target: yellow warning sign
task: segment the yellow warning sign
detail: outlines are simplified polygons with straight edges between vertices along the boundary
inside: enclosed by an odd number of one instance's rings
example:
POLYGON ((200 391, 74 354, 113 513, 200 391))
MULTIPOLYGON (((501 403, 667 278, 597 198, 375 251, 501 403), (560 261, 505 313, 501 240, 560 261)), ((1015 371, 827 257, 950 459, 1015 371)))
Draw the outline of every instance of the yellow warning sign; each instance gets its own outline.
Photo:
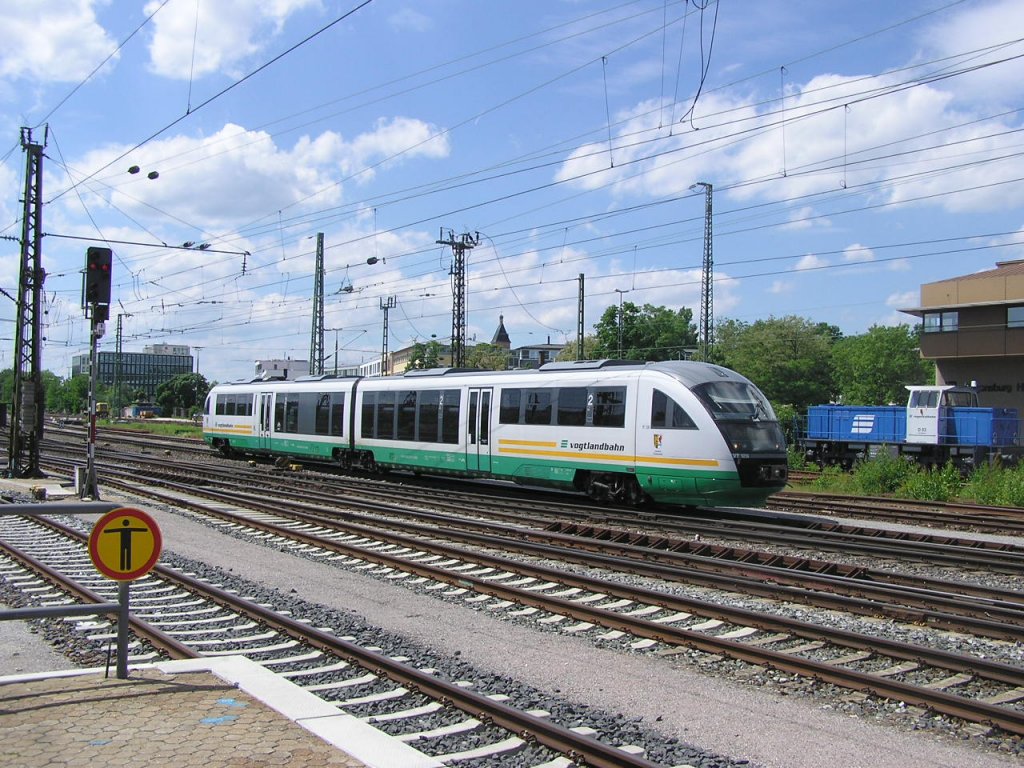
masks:
POLYGON ((104 515, 94 526, 89 538, 89 550, 92 561, 98 570, 107 577, 115 580, 126 581, 137 579, 150 571, 158 560, 162 549, 161 533, 155 521, 147 513, 131 508, 118 508, 104 515))

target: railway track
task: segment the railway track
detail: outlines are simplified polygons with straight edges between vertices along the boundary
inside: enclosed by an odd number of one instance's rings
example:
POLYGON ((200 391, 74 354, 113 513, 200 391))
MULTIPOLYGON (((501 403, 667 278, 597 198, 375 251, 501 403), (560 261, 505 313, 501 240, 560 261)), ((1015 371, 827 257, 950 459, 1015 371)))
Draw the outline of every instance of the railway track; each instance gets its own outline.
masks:
MULTIPOLYGON (((382 527, 395 527, 395 522, 355 523, 356 513, 346 509, 343 522, 311 509, 315 504, 276 500, 260 503, 249 494, 229 494, 203 489, 197 491, 215 501, 196 502, 196 489, 183 487, 159 493, 125 484, 125 488, 259 533, 327 557, 331 554, 359 564, 372 563, 387 571, 390 579, 411 578, 449 587, 445 594, 457 600, 493 600, 496 607, 525 617, 541 612, 539 620, 555 625, 572 618, 574 632, 596 631, 603 641, 619 641, 634 651, 663 646, 695 649, 777 669, 846 688, 898 699, 958 718, 994 724, 1012 733, 1024 733, 1024 713, 1015 705, 1024 698, 1024 672, 1017 666, 875 637, 868 634, 841 631, 764 612, 736 609, 675 594, 671 590, 625 585, 613 579, 583 575, 557 567, 534 564, 496 554, 482 554, 518 548, 518 554, 548 560, 567 559, 591 569, 636 573, 648 552, 612 561, 607 555, 584 556, 576 546, 557 553, 552 545, 525 544, 493 535, 474 534, 468 549, 437 540, 458 537, 436 520, 431 524, 402 523, 405 533, 383 532, 382 527)), ((1003 612, 999 620, 988 622, 987 630, 1008 632, 1010 638, 1020 641, 1023 598, 1017 594, 1016 600, 984 598, 974 610, 1003 612)), ((647 562, 640 572, 648 579, 694 578, 691 574, 647 562)), ((905 621, 951 620, 933 607, 895 612, 905 621)), ((859 598, 831 596, 831 608, 850 611, 859 598)), ((775 587, 773 598, 791 601, 804 589, 775 587)), ((740 589, 738 580, 720 581, 716 588, 740 589)), ((956 600, 970 603, 975 599, 962 594, 956 600)))
MULTIPOLYGON (((552 722, 548 712, 522 710, 505 701, 506 697, 475 692, 471 681, 448 681, 399 657, 389 655, 292 616, 293 607, 267 606, 264 595, 248 598, 175 568, 157 565, 152 575, 133 583, 131 629, 139 640, 133 647, 132 663, 153 660, 158 654, 173 658, 241 654, 372 724, 424 749, 441 762, 465 765, 499 765, 503 755, 516 752, 517 764, 523 764, 524 750, 532 751, 528 759, 536 764, 655 767, 635 745, 609 746, 579 728, 575 731, 552 722), (465 749, 467 731, 478 746, 465 749)), ((18 584, 36 600, 52 605, 73 598, 86 602, 109 602, 117 587, 92 570, 85 550, 86 534, 57 520, 0 518, 3 556, 0 568, 7 584, 18 584)), ((75 631, 84 633, 100 647, 111 639, 113 628, 107 621, 77 622, 75 631)))
POLYGON ((478 516, 571 534, 587 530, 592 537, 613 538, 635 533, 637 541, 651 547, 661 537, 677 549, 687 548, 691 553, 740 560, 752 557, 743 547, 723 546, 716 548, 715 541, 734 540, 819 552, 827 551, 897 562, 909 559, 949 567, 1018 574, 1024 571, 1024 548, 1017 545, 975 538, 902 532, 835 522, 827 518, 733 510, 699 510, 689 515, 648 513, 595 506, 545 494, 539 502, 529 503, 529 495, 511 487, 489 488, 442 485, 436 494, 433 483, 411 478, 402 483, 318 473, 267 471, 268 464, 251 467, 239 462, 169 463, 127 453, 113 453, 108 450, 100 454, 103 459, 123 465, 134 464, 150 477, 179 483, 186 474, 192 485, 203 483, 240 486, 269 493, 353 503, 405 503, 414 507, 423 505, 426 491, 430 509, 462 515, 465 509, 475 509, 478 516))

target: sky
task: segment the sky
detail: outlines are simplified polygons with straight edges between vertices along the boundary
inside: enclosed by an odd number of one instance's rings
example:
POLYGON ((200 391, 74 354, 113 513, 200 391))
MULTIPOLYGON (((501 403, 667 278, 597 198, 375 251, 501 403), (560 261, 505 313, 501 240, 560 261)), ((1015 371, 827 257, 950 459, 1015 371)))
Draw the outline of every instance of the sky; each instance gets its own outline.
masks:
POLYGON ((118 321, 125 352, 163 343, 191 346, 199 371, 213 382, 251 377, 258 358, 309 359, 312 338, 317 234, 324 234, 324 369, 369 361, 381 353, 386 302, 389 350, 452 335, 452 248, 441 241, 468 233, 476 244, 466 252, 466 320, 468 341, 490 342, 502 317, 513 346, 574 342, 582 274, 585 331, 618 302, 700 310, 706 203, 712 202, 713 319, 747 322, 794 315, 857 335, 876 325, 912 324, 922 285, 1024 258, 1024 4, 1016 0, 763 0, 369 0, 0 0, 0 368, 12 366, 28 137, 44 147, 42 180, 43 368, 67 377, 73 355, 89 351, 89 324, 80 305, 86 248, 107 245, 114 253, 111 317, 99 349, 114 351, 118 321))

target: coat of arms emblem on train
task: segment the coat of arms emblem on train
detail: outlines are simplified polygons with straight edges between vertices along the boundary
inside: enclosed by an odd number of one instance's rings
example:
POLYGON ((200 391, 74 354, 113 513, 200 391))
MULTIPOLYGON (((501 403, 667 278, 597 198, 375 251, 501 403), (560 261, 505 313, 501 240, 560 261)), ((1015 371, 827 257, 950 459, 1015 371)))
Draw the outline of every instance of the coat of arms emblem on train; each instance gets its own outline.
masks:
POLYGON ((653 445, 655 450, 660 449, 663 441, 663 436, 657 433, 653 433, 653 445))

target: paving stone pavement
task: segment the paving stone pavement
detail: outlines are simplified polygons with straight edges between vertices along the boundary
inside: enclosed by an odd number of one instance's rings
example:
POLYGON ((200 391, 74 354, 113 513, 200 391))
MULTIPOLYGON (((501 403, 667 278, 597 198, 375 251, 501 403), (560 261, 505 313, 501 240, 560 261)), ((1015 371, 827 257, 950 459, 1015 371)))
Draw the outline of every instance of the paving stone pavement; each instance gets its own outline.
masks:
POLYGON ((0 685, 0 765, 15 768, 71 768, 102 765, 106 768, 138 768, 149 765, 164 768, 261 768, 265 766, 362 768, 364 764, 331 745, 234 686, 209 673, 165 674, 154 669, 134 670, 126 681, 96 673, 71 677, 50 677, 0 685))

